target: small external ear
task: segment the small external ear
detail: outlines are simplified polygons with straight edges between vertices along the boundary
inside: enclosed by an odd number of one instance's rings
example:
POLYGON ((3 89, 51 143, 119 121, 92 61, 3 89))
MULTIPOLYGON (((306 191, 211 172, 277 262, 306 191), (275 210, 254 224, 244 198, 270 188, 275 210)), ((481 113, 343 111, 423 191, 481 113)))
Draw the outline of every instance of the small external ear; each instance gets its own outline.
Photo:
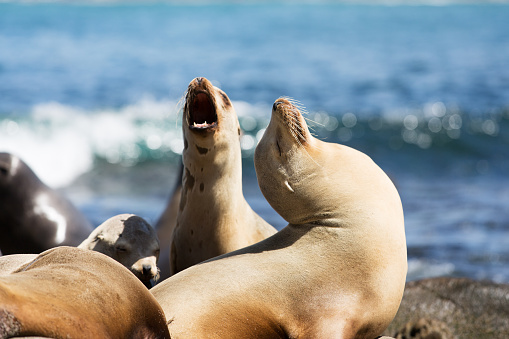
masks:
POLYGON ((104 237, 103 233, 98 233, 100 234, 97 234, 94 240, 94 242, 101 241, 105 240, 104 239, 104 237))

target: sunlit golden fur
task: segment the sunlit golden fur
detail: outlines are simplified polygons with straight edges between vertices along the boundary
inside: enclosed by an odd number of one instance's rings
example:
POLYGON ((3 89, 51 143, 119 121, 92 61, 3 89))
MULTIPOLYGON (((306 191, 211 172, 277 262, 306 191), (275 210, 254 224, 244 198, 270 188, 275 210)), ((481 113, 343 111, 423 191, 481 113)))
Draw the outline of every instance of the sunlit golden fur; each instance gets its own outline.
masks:
POLYGON ((170 338, 162 310, 152 295, 134 275, 118 262, 98 252, 71 247, 55 247, 31 258, 23 255, 11 255, 0 258, 0 262, 10 261, 12 265, 8 272, 0 270, 0 338, 24 337, 73 338, 170 338))
POLYGON ((297 108, 285 98, 279 98, 273 107, 272 118, 255 152, 255 164, 259 185, 268 202, 290 224, 276 234, 258 243, 189 268, 166 280, 151 290, 165 312, 172 338, 200 337, 215 338, 374 338, 382 333, 396 313, 403 293, 407 268, 403 213, 400 198, 390 179, 368 156, 349 147, 320 141, 310 134, 305 121, 297 108))
POLYGON ((33 260, 37 257, 37 254, 18 254, 14 255, 8 255, 0 256, 0 276, 11 273, 16 270, 21 266, 33 260))

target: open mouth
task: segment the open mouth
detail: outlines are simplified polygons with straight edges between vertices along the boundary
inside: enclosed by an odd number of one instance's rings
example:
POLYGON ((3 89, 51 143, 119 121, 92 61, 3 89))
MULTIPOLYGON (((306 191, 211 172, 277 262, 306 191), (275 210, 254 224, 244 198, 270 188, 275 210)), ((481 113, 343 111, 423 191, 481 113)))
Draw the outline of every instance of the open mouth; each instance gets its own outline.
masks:
POLYGON ((208 130, 217 127, 217 116, 215 108, 208 94, 203 92, 200 92, 194 96, 189 106, 189 128, 195 130, 208 130))

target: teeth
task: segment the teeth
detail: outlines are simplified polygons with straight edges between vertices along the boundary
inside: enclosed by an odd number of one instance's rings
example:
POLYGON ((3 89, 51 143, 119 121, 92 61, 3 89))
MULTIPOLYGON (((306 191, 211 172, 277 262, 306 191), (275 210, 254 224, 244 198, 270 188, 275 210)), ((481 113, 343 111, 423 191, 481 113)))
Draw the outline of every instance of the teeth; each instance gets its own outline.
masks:
POLYGON ((208 126, 208 123, 206 121, 202 124, 198 124, 195 122, 193 122, 193 127, 197 127, 199 128, 208 126))

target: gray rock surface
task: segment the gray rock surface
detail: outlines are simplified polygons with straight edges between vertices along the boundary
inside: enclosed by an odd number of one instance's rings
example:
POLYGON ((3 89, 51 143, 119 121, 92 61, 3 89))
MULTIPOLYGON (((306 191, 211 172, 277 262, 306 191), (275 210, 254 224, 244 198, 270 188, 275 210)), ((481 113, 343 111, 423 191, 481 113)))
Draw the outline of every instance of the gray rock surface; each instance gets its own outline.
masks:
POLYGON ((483 281, 476 281, 464 278, 433 278, 407 283, 400 308, 395 318, 384 334, 398 338, 447 339, 452 338, 471 339, 509 338, 509 285, 483 281))

